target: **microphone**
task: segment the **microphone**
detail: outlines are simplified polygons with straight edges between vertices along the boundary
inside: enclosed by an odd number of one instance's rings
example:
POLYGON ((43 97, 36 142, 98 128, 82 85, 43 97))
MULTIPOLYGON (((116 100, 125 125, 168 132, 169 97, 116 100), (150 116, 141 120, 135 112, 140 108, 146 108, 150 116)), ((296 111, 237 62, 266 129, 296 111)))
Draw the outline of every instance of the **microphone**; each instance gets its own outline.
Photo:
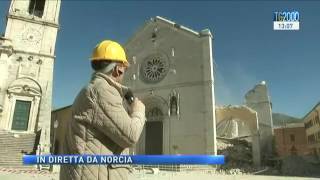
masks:
POLYGON ((127 89, 127 91, 125 95, 124 96, 124 97, 130 106, 132 104, 134 100, 134 96, 132 90, 131 89, 127 89))

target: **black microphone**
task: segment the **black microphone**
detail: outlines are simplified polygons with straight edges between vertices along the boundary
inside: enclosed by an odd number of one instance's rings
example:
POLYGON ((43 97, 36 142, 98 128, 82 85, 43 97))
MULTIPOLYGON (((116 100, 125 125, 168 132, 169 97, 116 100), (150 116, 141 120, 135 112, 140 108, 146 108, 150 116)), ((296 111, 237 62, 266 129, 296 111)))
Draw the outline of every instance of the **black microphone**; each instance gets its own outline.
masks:
POLYGON ((127 89, 127 91, 125 95, 124 96, 124 97, 130 106, 132 104, 134 100, 134 96, 132 90, 131 89, 127 89))

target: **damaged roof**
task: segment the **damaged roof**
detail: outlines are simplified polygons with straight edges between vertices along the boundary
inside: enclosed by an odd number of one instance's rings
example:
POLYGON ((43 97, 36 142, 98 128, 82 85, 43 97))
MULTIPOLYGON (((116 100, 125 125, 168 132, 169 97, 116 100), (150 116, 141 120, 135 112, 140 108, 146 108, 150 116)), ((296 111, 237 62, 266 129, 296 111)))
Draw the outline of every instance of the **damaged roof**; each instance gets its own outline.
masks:
POLYGON ((160 21, 168 24, 169 25, 170 25, 178 29, 180 29, 189 33, 193 34, 197 36, 208 36, 212 37, 212 35, 209 29, 205 29, 199 32, 193 30, 189 28, 174 22, 160 16, 156 16, 155 18, 151 18, 152 21, 160 21))
POLYGON ((138 29, 125 44, 129 44, 137 35, 146 29, 150 25, 151 25, 156 22, 160 22, 169 26, 171 26, 175 28, 197 37, 203 37, 208 36, 212 38, 213 36, 211 32, 208 28, 206 29, 204 29, 198 32, 187 27, 179 24, 175 22, 160 16, 155 16, 157 17, 151 18, 139 28, 138 29))

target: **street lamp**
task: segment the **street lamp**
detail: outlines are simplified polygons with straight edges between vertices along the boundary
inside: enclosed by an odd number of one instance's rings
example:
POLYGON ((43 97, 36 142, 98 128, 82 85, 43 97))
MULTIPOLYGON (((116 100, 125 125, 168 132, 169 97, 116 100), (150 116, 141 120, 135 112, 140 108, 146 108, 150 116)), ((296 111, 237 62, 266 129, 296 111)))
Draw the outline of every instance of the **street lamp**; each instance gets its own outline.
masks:
MULTIPOLYGON (((59 124, 58 120, 56 119, 54 122, 53 126, 54 128, 53 140, 54 142, 53 141, 52 152, 50 153, 55 154, 56 139, 56 129, 58 128, 59 124)), ((50 165, 50 170, 52 173, 53 169, 53 165, 50 165)))
POLYGON ((59 124, 58 120, 56 119, 54 122, 54 129, 57 129, 59 124))
POLYGON ((59 121, 56 119, 54 122, 54 136, 53 141, 54 139, 53 146, 53 154, 55 154, 55 147, 56 143, 55 145, 56 139, 56 131, 59 125, 59 121))

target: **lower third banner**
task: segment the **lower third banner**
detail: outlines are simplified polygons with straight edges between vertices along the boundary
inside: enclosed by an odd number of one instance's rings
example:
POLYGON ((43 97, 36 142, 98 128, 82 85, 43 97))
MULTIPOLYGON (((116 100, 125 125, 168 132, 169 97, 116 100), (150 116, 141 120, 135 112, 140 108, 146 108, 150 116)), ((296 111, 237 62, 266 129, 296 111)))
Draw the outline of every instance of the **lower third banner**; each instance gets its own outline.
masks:
POLYGON ((198 164, 199 165, 203 165, 224 164, 225 160, 224 155, 23 155, 23 163, 27 165, 38 164, 143 164, 154 165, 185 164, 194 165, 198 164))

